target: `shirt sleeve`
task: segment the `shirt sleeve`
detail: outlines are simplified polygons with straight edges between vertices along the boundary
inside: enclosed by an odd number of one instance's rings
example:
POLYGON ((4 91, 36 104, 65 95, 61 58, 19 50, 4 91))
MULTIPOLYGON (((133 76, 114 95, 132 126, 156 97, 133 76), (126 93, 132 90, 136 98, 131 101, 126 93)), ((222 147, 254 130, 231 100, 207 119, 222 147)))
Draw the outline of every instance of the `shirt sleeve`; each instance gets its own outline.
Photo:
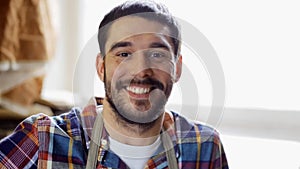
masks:
POLYGON ((222 144, 218 133, 216 131, 216 134, 214 134, 214 146, 212 154, 211 168, 218 169, 229 169, 228 164, 226 156, 223 145, 222 144))
POLYGON ((30 117, 26 119, 18 125, 14 132, 0 141, 0 168, 37 168, 38 152, 38 138, 37 121, 37 117, 40 115, 36 115, 30 117))

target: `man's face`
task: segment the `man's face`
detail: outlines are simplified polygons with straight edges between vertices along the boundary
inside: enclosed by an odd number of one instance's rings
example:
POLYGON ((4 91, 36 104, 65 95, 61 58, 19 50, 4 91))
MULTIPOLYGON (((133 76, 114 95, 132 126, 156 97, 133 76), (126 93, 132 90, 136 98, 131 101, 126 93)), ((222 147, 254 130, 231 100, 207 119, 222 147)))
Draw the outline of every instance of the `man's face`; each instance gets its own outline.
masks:
POLYGON ((181 61, 176 60, 173 51, 174 47, 171 42, 169 29, 165 26, 157 22, 134 16, 128 16, 119 19, 112 24, 109 30, 105 47, 106 53, 104 63, 104 80, 106 92, 106 98, 115 112, 119 114, 128 121, 141 124, 153 122, 164 113, 164 107, 170 95, 172 88, 174 82, 178 80, 181 72, 181 61))

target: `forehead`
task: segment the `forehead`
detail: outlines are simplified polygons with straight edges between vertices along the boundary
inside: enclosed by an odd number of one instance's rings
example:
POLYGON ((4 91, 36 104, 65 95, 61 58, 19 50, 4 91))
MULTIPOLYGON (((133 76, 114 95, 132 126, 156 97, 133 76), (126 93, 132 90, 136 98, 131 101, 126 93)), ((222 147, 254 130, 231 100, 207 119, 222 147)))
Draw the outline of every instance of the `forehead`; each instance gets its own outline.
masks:
POLYGON ((143 35, 143 34, 147 35, 151 34, 155 35, 165 35, 165 37, 170 37, 171 34, 169 29, 167 26, 160 23, 156 21, 149 20, 141 17, 135 16, 126 16, 114 21, 114 22, 111 26, 108 32, 105 48, 107 52, 108 47, 112 45, 114 43, 123 40, 127 38, 133 37, 137 35, 143 35))

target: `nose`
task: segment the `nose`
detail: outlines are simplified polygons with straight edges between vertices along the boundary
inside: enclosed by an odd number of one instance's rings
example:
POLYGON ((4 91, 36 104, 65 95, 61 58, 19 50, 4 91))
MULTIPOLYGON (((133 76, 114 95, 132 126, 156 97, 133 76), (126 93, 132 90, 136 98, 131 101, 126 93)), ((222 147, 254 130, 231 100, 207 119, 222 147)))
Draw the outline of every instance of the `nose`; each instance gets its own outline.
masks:
POLYGON ((149 60, 145 54, 143 53, 145 52, 136 52, 135 57, 134 55, 133 61, 131 66, 133 70, 133 72, 132 72, 135 77, 142 78, 149 77, 153 75, 153 69, 151 68, 151 64, 149 60))

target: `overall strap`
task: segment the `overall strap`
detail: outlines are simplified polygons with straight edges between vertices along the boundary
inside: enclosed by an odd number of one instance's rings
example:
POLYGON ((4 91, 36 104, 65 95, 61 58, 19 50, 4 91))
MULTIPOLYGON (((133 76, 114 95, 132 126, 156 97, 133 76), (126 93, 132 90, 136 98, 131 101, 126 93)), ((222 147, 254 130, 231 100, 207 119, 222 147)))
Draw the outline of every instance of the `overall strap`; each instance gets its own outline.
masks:
POLYGON ((166 130, 163 130, 161 139, 162 139, 163 146, 166 153, 166 155, 168 163, 168 168, 173 169, 178 169, 178 164, 175 154, 174 146, 169 134, 168 134, 166 130))
POLYGON ((86 168, 88 169, 92 169, 96 168, 97 164, 98 154, 101 140, 103 129, 104 124, 103 121, 102 114, 100 113, 98 113, 95 121, 94 124, 92 131, 91 139, 90 142, 89 151, 88 155, 86 168))

